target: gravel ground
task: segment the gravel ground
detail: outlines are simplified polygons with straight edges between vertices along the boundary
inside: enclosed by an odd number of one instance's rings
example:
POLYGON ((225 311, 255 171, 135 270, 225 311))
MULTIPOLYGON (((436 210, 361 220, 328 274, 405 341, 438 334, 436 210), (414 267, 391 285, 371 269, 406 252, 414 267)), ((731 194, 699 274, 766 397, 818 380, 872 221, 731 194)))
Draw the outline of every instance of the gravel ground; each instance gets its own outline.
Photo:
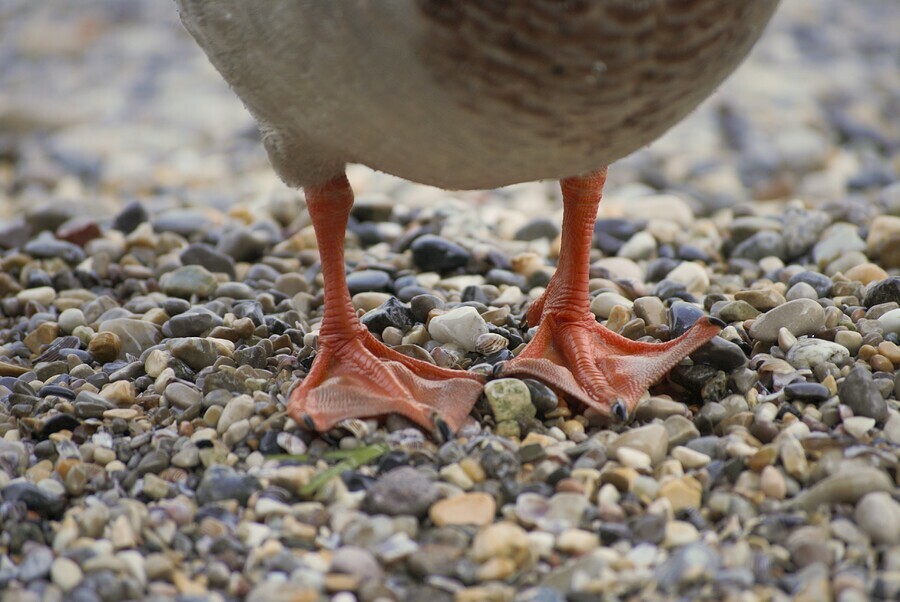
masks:
MULTIPOLYGON (((314 359, 322 296, 315 244, 301 193, 284 188, 267 165, 252 121, 181 28, 168 1, 7 0, 0 5, 0 590, 3 600, 291 600, 571 601, 664 599, 853 601, 900 598, 900 505, 898 499, 900 320, 900 8, 894 0, 789 0, 749 60, 709 101, 663 139, 613 167, 598 223, 592 267, 593 311, 607 326, 632 338, 676 336, 706 312, 729 326, 651 392, 631 426, 609 429, 535 381, 494 380, 455 440, 438 441, 402 419, 350 421, 320 437, 300 429, 284 413, 285 392, 314 359)), ((562 211, 555 182, 481 192, 447 193, 355 167, 348 173, 358 195, 347 245, 350 285, 368 328, 402 352, 447 366, 482 369, 515 355, 530 337, 519 321, 553 271, 562 211)))

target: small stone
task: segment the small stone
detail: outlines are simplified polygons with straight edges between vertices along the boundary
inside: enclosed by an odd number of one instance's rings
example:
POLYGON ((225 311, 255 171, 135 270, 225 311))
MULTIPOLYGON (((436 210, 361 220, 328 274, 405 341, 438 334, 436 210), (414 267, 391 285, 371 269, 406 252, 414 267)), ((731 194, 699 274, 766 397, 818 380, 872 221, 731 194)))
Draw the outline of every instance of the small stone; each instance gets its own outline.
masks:
POLYGON ((749 330, 750 336, 764 342, 773 343, 777 341, 779 329, 786 328, 795 336, 799 337, 803 335, 813 334, 822 328, 825 323, 825 313, 823 308, 815 301, 807 299, 799 299, 787 302, 769 311, 755 319, 749 330))
POLYGON ((166 347, 171 354, 176 358, 180 359, 193 369, 198 371, 208 366, 212 366, 218 357, 218 348, 215 343, 211 340, 198 337, 185 337, 187 338, 171 339, 166 342, 166 347))
POLYGON ((878 323, 886 334, 891 333, 895 333, 900 334, 900 309, 894 309, 886 312, 877 318, 878 323))
POLYGON ((697 528, 692 524, 688 522, 679 520, 674 520, 666 523, 665 534, 662 544, 666 547, 672 548, 687 545, 695 542, 699 540, 700 534, 697 528))
POLYGON ((410 247, 412 254, 413 263, 422 271, 435 271, 440 272, 466 266, 469 262, 470 254, 466 249, 459 245, 446 239, 433 235, 427 234, 417 238, 410 247))
POLYGON ((697 469, 705 467, 711 462, 711 458, 707 455, 683 446, 677 446, 672 449, 670 453, 672 457, 680 462, 685 469, 697 469))
POLYGON ((613 307, 622 306, 630 311, 634 304, 628 299, 616 293, 610 292, 602 292, 593 298, 590 305, 590 311, 596 316, 601 319, 608 319, 612 311, 613 307))
POLYGON ((496 513, 496 503, 493 497, 486 493, 474 492, 456 496, 442 500, 434 504, 429 511, 429 517, 436 526, 443 527, 450 525, 470 525, 483 526, 491 523, 496 513))
POLYGON ((118 335, 114 332, 103 331, 96 334, 91 340, 88 346, 88 351, 98 362, 103 363, 111 362, 118 358, 122 350, 122 342, 118 335))
POLYGON ((889 493, 884 491, 869 493, 862 497, 857 504, 854 514, 854 518, 859 527, 869 535, 873 542, 880 544, 897 545, 900 541, 900 503, 893 499, 889 493))
POLYGON ((688 292, 698 295, 705 294, 710 284, 709 276, 705 267, 699 263, 690 261, 685 261, 680 264, 673 270, 667 274, 666 279, 684 285, 688 292))
POLYGON ((768 287, 767 289, 755 289, 740 291, 735 293, 735 301, 744 301, 760 312, 766 312, 779 306, 786 302, 785 298, 777 291, 768 287))
POLYGON ((698 480, 691 476, 683 476, 683 477, 671 479, 661 484, 658 493, 659 497, 667 499, 671 505, 674 512, 684 509, 693 508, 699 508, 702 498, 702 485, 698 480))
POLYGON ((126 406, 134 403, 136 394, 135 390, 134 383, 128 380, 120 380, 106 385, 100 392, 100 397, 119 406, 126 406))
POLYGON ((664 460, 668 450, 669 438, 666 428, 662 425, 656 423, 632 429, 623 433, 609 445, 607 451, 609 455, 614 456, 620 447, 628 447, 642 452, 650 458, 654 466, 664 460))
POLYGON ((51 286, 42 286, 34 288, 22 290, 16 294, 16 299, 24 304, 30 301, 34 301, 45 307, 49 307, 53 302, 57 295, 55 289, 51 286))
POLYGON ((874 418, 872 418, 861 416, 855 416, 843 419, 843 425, 845 432, 857 439, 863 439, 869 431, 871 431, 875 426, 876 422, 874 418))
POLYGON ((240 395, 228 401, 216 424, 216 429, 219 434, 223 434, 235 423, 242 420, 249 419, 255 413, 255 404, 252 398, 247 395, 240 395))
MULTIPOLYGON (((835 333, 834 342, 841 345, 847 349, 851 356, 855 356, 862 345, 863 337, 859 332, 846 330, 835 333)), ((897 314, 898 322, 898 327, 900 327, 900 310, 897 314)))
POLYGON ((853 267, 845 272, 843 276, 852 281, 858 281, 865 285, 886 279, 888 275, 886 271, 880 267, 871 263, 864 263, 853 267))
POLYGON ((433 317, 428 324, 428 332, 438 342, 455 344, 467 351, 475 351, 478 337, 488 332, 487 324, 474 307, 464 306, 450 311, 444 314, 433 317))
POLYGON ((160 286, 163 292, 170 295, 187 299, 194 295, 203 298, 211 297, 215 294, 218 282, 214 275, 205 268, 199 265, 188 265, 176 269, 163 275, 160 279, 160 286))
POLYGON ((483 389, 488 402, 497 421, 514 420, 536 417, 536 408, 532 405, 530 391, 527 385, 520 380, 512 378, 506 378, 489 381, 483 389))
POLYGON ((86 326, 87 322, 83 313, 79 308, 68 308, 61 312, 58 319, 59 327, 63 334, 71 334, 78 326, 86 326))
POLYGON ((157 344, 162 338, 158 327, 150 322, 128 318, 107 319, 99 325, 98 332, 109 332, 118 336, 121 344, 121 353, 140 357, 144 350, 157 344))
POLYGON ((637 470, 650 470, 651 466, 651 459, 646 453, 629 447, 621 446, 616 449, 616 457, 621 464, 627 467, 633 468, 637 470))
POLYGON ((854 503, 869 493, 878 491, 893 492, 896 488, 894 482, 886 473, 873 467, 864 467, 856 466, 851 469, 835 473, 819 481, 809 489, 802 492, 791 501, 793 506, 811 511, 823 504, 846 503, 854 503))
POLYGON ((803 339, 796 342, 787 353, 785 357, 786 361, 796 368, 801 369, 812 369, 820 364, 828 362, 839 366, 849 358, 849 352, 846 347, 836 343, 820 339, 803 339))
POLYGON ((80 567, 71 559, 64 557, 58 557, 53 562, 50 572, 52 582, 65 592, 69 592, 81 583, 83 579, 83 573, 80 567))
POLYGON ((746 320, 756 318, 761 312, 745 301, 741 300, 724 303, 718 310, 717 317, 728 323, 738 322, 742 322, 746 320))
POLYGON ((780 471, 774 466, 769 465, 764 466, 760 474, 760 490, 769 497, 777 500, 781 500, 785 498, 787 489, 786 483, 784 478, 780 471))
POLYGON ((481 563, 498 558, 506 558, 511 559, 516 567, 523 567, 531 563, 531 549, 529 540, 526 531, 514 523, 504 521, 491 524, 481 528, 476 534, 472 545, 471 552, 474 561, 481 563))
POLYGON ((581 555, 592 551, 600 546, 599 536, 595 533, 586 530, 571 528, 573 529, 567 529, 558 535, 556 542, 556 548, 564 553, 572 555, 581 555))
POLYGON ((435 484, 415 468, 404 466, 390 471, 381 476, 369 489, 366 496, 366 506, 369 512, 385 514, 390 516, 407 515, 422 517, 437 499, 439 492, 435 484))
POLYGON ((887 404, 879 388, 874 381, 871 374, 865 367, 857 366, 851 370, 839 387, 838 393, 840 401, 851 409, 855 416, 864 416, 872 418, 879 422, 883 422, 887 416, 887 404))

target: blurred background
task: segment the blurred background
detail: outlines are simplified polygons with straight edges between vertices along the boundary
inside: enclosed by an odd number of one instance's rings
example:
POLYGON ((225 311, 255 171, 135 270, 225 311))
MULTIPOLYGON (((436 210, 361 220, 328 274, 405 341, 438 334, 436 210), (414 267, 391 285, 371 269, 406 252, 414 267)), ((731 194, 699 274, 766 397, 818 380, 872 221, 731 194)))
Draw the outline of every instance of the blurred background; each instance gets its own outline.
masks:
MULTIPOLYGON (((106 217, 125 201, 138 198, 156 213, 190 205, 225 211, 235 203, 267 203, 273 198, 300 198, 281 184, 269 168, 252 120, 180 25, 174 3, 163 0, 0 0, 0 246, 11 246, 23 215, 50 202, 60 210, 106 217)), ((797 196, 810 204, 840 201, 883 188, 897 179, 900 123, 900 4, 895 0, 786 0, 751 57, 700 109, 656 143, 614 166, 606 197, 628 196, 635 186, 683 191, 696 211, 707 214, 754 199, 789 199, 797 196)), ((452 193, 448 196, 515 210, 508 218, 516 224, 537 213, 558 213, 555 183, 537 183, 491 192, 452 193)), ((353 168, 350 175, 360 196, 388 193, 395 202, 417 204, 445 197, 449 194, 410 184, 361 168, 353 168)), ((616 212, 612 199, 603 211, 616 212)))

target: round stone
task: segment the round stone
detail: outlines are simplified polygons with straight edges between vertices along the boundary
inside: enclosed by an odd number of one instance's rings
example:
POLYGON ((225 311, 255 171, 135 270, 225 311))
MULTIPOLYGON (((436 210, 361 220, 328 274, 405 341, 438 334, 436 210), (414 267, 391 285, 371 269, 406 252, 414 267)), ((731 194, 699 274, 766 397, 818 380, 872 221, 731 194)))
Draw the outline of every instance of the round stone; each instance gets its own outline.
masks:
POLYGON ((798 299, 783 304, 756 318, 750 328, 749 333, 752 338, 770 343, 777 341, 779 329, 785 328, 796 337, 813 334, 822 328, 825 323, 825 311, 816 301, 805 299, 798 299))
POLYGON ((483 526, 491 523, 496 513, 496 503, 493 497, 487 493, 475 492, 456 496, 442 500, 434 504, 429 511, 429 517, 436 526, 443 527, 450 525, 470 525, 483 526))

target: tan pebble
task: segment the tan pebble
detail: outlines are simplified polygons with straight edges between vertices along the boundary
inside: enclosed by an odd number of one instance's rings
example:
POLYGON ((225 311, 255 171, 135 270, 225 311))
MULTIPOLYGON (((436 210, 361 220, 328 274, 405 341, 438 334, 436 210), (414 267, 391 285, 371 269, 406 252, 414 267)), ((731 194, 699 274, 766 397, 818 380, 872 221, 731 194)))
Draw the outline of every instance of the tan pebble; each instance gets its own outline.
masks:
POLYGON ((797 337, 792 334, 787 328, 782 327, 778 333, 778 345, 781 350, 786 352, 790 350, 797 341, 797 337))
POLYGON ((870 263, 865 263, 854 266, 842 274, 850 281, 858 281, 865 285, 874 282, 886 279, 888 276, 887 272, 877 265, 870 263))
POLYGON ((649 455, 639 450, 628 447, 621 447, 616 450, 616 459, 625 466, 638 470, 649 470, 652 464, 649 455))
POLYGON ((620 333, 625 325, 631 320, 631 312, 625 307, 621 305, 616 305, 610 310, 609 317, 605 326, 610 330, 617 333, 620 333))
POLYGON ((121 340, 118 335, 112 332, 101 332, 93 336, 88 346, 88 350, 98 362, 103 363, 113 362, 118 357, 122 348, 121 340))
POLYGON ((478 492, 473 492, 442 500, 434 504, 429 511, 429 516, 434 524, 439 527, 450 525, 473 525, 482 526, 491 523, 496 513, 496 503, 493 497, 486 493, 478 492))
POLYGON ((121 380, 105 385, 100 392, 100 396, 109 401, 118 405, 129 405, 135 402, 135 391, 134 384, 129 381, 121 380))
POLYGON ((734 296, 735 300, 745 301, 758 310, 762 312, 766 312, 787 302, 783 295, 773 288, 760 290, 746 290, 737 292, 734 296))
POLYGON ((874 354, 869 360, 870 365, 872 366, 873 370, 878 371, 891 373, 894 369, 894 364, 888 359, 882 355, 878 354, 874 354))
POLYGON ((832 374, 828 374, 821 382, 828 390, 830 395, 837 395, 837 384, 835 379, 832 374))
POLYGON ((767 496, 774 499, 780 500, 784 499, 786 492, 786 483, 784 478, 780 471, 774 466, 769 465, 764 467, 761 472, 759 482, 761 491, 767 496))
POLYGON ((805 482, 809 475, 809 468, 804 449, 799 441, 793 437, 786 437, 781 440, 779 451, 779 455, 783 466, 788 474, 801 482, 805 482))
POLYGON ((761 472, 766 467, 774 464, 778 456, 778 447, 772 444, 766 444, 746 460, 748 466, 755 472, 761 472))
POLYGON ((474 483, 479 483, 484 482, 487 476, 483 468, 479 462, 473 458, 469 457, 462 459, 459 463, 460 466, 474 483))
POLYGON ((476 576, 479 581, 492 581, 505 580, 513 575, 516 570, 516 564, 513 559, 505 557, 490 558, 479 567, 476 572, 476 576))
POLYGON ((45 346, 53 342, 57 337, 59 333, 59 328, 57 323, 53 322, 43 322, 25 336, 24 343, 32 353, 37 354, 41 352, 45 346))
POLYGON ((664 547, 675 547, 689 544, 699 540, 700 534, 697 528, 689 522, 677 520, 671 520, 666 525, 663 543, 664 547))
POLYGON ((558 441, 552 437, 534 432, 529 432, 521 442, 521 446, 536 444, 540 445, 545 448, 558 443, 558 441))
POLYGON ((503 521, 484 526, 476 534, 472 544, 471 552, 473 560, 479 563, 498 558, 508 558, 514 560, 514 567, 523 567, 529 565, 531 561, 531 553, 530 546, 526 531, 521 527, 511 522, 503 521))
POLYGON ((683 446, 677 446, 670 451, 672 457, 680 462, 685 469, 698 469, 708 465, 711 461, 711 457, 705 454, 683 446))
POLYGON ((583 484, 575 478, 563 478, 556 483, 555 490, 560 493, 571 493, 584 494, 585 490, 583 484))
POLYGON ((107 419, 112 419, 119 418, 125 420, 132 420, 138 416, 138 411, 130 408, 117 408, 104 411, 102 416, 107 419))
POLYGON ((601 476, 601 482, 605 484, 608 483, 613 485, 618 491, 626 493, 631 491, 634 481, 640 475, 635 469, 627 467, 621 466, 604 471, 601 476))
POLYGON ((673 512, 689 508, 699 508, 702 500, 702 485, 697 479, 691 476, 682 476, 684 477, 672 479, 661 484, 658 493, 659 497, 667 499, 671 504, 673 512))
POLYGON ((857 439, 863 439, 869 431, 875 427, 876 421, 875 419, 863 416, 856 416, 843 419, 843 425, 845 432, 857 439))
POLYGON ((599 535, 582 529, 566 529, 557 537, 556 548, 564 553, 574 555, 580 555, 591 551, 599 547, 599 535))
POLYGON ((475 484, 462 468, 456 462, 443 467, 439 472, 440 477, 445 481, 454 485, 466 491, 472 489, 475 484))
POLYGON ((563 431, 570 440, 576 443, 582 442, 586 438, 584 426, 582 423, 576 420, 566 420, 561 427, 563 431))
POLYGON ((862 360, 867 361, 877 354, 877 350, 874 346, 867 344, 860 346, 858 353, 858 358, 862 360))
POLYGON ((900 346, 890 341, 883 341, 877 346, 878 353, 886 358, 895 365, 900 364, 900 346))
POLYGON ((848 330, 836 332, 834 342, 848 349, 851 355, 856 355, 859 351, 862 345, 862 336, 859 332, 848 330))

